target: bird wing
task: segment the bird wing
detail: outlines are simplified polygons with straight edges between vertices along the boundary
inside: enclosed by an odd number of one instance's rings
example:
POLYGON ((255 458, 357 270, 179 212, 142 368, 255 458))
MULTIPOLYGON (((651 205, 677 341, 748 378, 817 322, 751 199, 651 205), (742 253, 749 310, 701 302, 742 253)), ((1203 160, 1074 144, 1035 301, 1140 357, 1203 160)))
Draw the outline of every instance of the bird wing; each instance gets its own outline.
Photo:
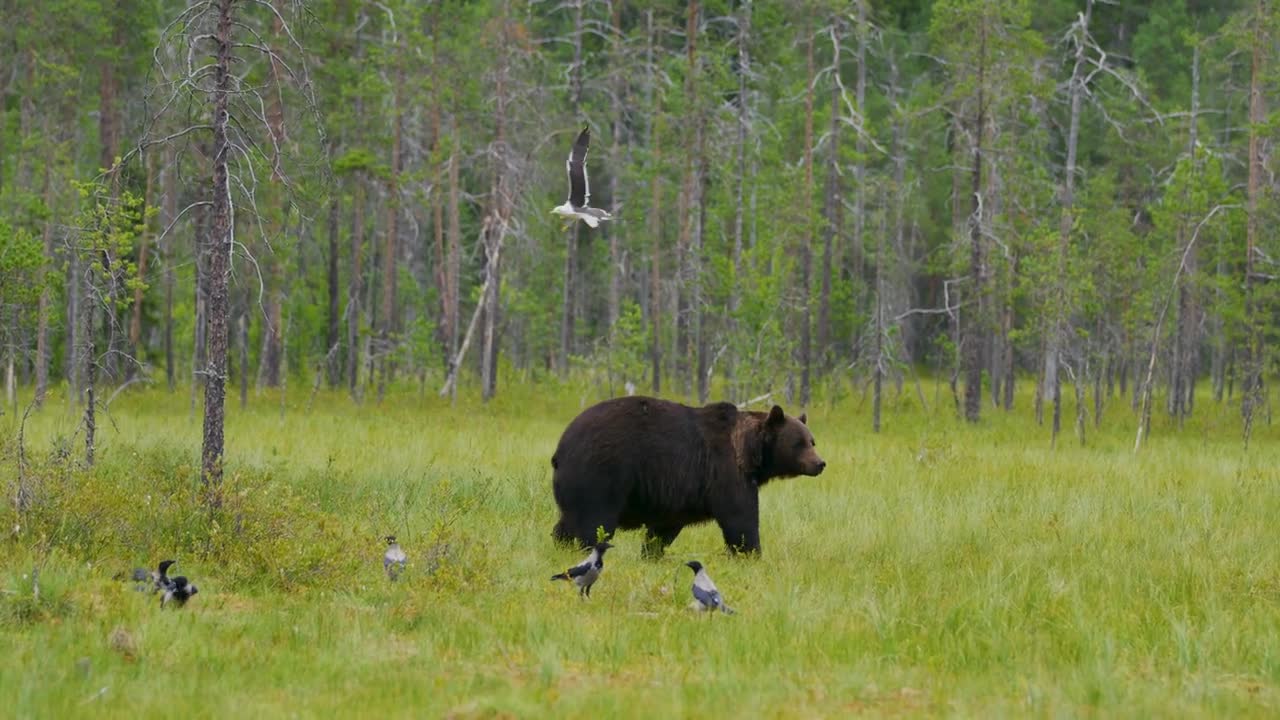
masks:
POLYGON ((569 202, 573 207, 577 208, 586 206, 589 200, 589 189, 585 161, 589 146, 589 127, 584 127, 575 141, 566 165, 570 184, 569 202))
POLYGON ((570 578, 577 578, 589 572, 595 565, 594 557, 582 563, 567 570, 566 573, 570 578))
POLYGON ((693 584, 692 591, 695 599, 705 607, 710 608, 715 608, 719 607, 722 601, 719 593, 715 588, 708 589, 701 587, 697 584, 693 584))

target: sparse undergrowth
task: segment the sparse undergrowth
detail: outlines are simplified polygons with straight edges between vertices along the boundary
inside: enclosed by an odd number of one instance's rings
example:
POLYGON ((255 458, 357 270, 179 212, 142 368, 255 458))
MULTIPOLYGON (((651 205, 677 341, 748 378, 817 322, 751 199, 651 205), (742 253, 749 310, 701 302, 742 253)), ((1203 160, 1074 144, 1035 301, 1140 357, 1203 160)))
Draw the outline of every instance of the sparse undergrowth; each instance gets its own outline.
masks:
POLYGON ((521 396, 484 408, 395 399, 378 408, 323 395, 312 413, 266 401, 228 418, 228 471, 220 509, 208 510, 195 466, 199 428, 181 399, 149 391, 117 400, 92 470, 78 468, 73 419, 54 403, 27 425, 28 511, 15 515, 16 429, 1 418, 0 472, 7 494, 0 551, 0 691, 16 716, 155 715, 183 697, 194 716, 695 716, 982 715, 1273 716, 1280 711, 1280 554, 1273 529, 1280 512, 1278 429, 1262 427, 1247 454, 1239 446, 1233 408, 1197 407, 1198 419, 1178 434, 1159 423, 1142 454, 1132 454, 1132 415, 1118 402, 1084 448, 1066 437, 1054 452, 1025 409, 971 427, 900 401, 886 416, 886 433, 874 437, 856 396, 808 414, 830 469, 822 477, 778 482, 762 493, 762 560, 725 558, 714 526, 686 530, 660 563, 639 560, 640 534, 623 534, 590 603, 546 578, 579 554, 552 545, 549 455, 563 427, 587 398, 521 396), (160 611, 157 599, 112 576, 172 556, 202 590, 182 612, 160 611), (688 558, 706 562, 738 616, 704 618, 688 612, 688 558), (410 571, 394 585, 382 575, 380 537, 396 533, 410 555, 410 571))

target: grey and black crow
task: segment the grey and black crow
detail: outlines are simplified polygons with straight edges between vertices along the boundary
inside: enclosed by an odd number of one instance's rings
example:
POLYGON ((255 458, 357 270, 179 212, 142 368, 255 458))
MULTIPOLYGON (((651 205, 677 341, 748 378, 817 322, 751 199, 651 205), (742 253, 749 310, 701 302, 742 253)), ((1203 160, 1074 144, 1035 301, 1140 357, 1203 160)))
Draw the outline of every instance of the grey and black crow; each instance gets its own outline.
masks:
POLYGON ((552 576, 550 580, 571 580, 579 588, 580 596, 589 598, 592 585, 597 581, 604 567, 603 558, 606 550, 613 547, 609 542, 600 542, 595 545, 586 559, 581 563, 568 569, 564 572, 552 576))
POLYGON ((602 209, 589 207, 590 194, 586 160, 590 139, 589 127, 584 127, 576 139, 566 164, 570 190, 567 200, 561 205, 553 208, 551 212, 560 215, 570 222, 574 219, 580 219, 592 228, 597 228, 600 222, 614 219, 610 213, 602 209))
POLYGON ((384 570, 391 581, 395 581, 400 573, 404 570, 407 560, 407 556, 397 542, 396 536, 392 535, 385 536, 388 547, 384 554, 384 570))
POLYGON ((180 607, 185 605, 188 599, 198 593, 198 588, 184 576, 177 576, 169 580, 168 584, 161 599, 161 608, 170 602, 174 602, 180 607))
POLYGON ((697 561, 691 561, 685 564, 694 571, 694 580, 691 588, 696 608, 700 611, 713 611, 718 610, 727 614, 733 614, 735 611, 725 604, 723 598, 701 563, 697 561))

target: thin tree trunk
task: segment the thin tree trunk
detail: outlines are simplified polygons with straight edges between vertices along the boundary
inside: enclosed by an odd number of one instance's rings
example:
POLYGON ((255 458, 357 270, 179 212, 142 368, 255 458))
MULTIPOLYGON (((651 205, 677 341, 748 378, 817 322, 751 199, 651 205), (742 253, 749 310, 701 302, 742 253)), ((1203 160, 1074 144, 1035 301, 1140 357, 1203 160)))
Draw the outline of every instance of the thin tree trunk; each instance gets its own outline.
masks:
MULTIPOLYGON (((571 357, 575 351, 576 321, 575 305, 578 294, 578 267, 580 221, 573 220, 567 241, 563 280, 559 373, 563 377, 567 376, 570 366, 571 357)), ((573 46, 573 63, 570 69, 570 102, 575 119, 582 118, 581 102, 583 79, 583 0, 571 0, 574 13, 573 46)))
POLYGON ((655 102, 654 44, 655 34, 652 8, 646 14, 648 44, 647 49, 647 66, 650 72, 647 86, 650 97, 649 105, 652 109, 652 115, 649 121, 649 142, 652 149, 652 160, 650 188, 651 197, 648 227, 651 245, 650 254, 650 316, 651 328, 650 351, 652 367, 651 383, 654 395, 661 394, 662 359, 661 332, 662 300, 661 295, 661 217, 660 211, 662 198, 661 185, 661 136, 658 124, 662 114, 660 95, 655 102))
POLYGON ((965 381, 964 415, 967 421, 976 422, 980 419, 981 399, 982 352, 984 322, 985 274, 985 254, 982 230, 983 221, 981 200, 982 184, 983 143, 986 121, 985 77, 987 62, 987 19, 980 23, 977 88, 977 108, 973 134, 974 140, 972 174, 973 213, 970 222, 970 263, 969 274, 971 294, 969 319, 965 322, 964 357, 965 381))
POLYGON ((351 262, 348 290, 347 322, 348 340, 347 372, 348 388, 353 398, 358 398, 358 382, 360 362, 360 340, 359 331, 362 308, 361 297, 363 286, 363 265, 365 218, 365 192, 362 174, 358 173, 354 178, 353 220, 351 262))
POLYGON ((812 341, 811 332, 811 300, 812 247, 811 198, 813 186, 814 82, 815 74, 813 29, 807 21, 803 28, 806 34, 806 81, 803 158, 804 183, 802 191, 802 227, 801 232, 799 294, 801 322, 799 348, 800 376, 799 403, 803 409, 809 405, 811 390, 812 341))
POLYGON ((1067 155, 1062 188, 1059 224, 1059 240, 1052 321, 1048 337, 1045 357, 1044 392, 1052 395, 1054 404, 1051 434, 1051 445, 1055 444, 1060 430, 1060 389, 1059 368, 1064 340, 1067 333, 1067 296, 1066 279, 1071 230, 1074 222, 1074 189, 1080 120, 1084 91, 1085 53, 1093 1, 1087 0, 1075 37, 1076 50, 1072 76, 1070 82, 1070 116, 1067 143, 1067 155))
POLYGON ((164 187, 164 200, 162 206, 161 227, 169 230, 160 249, 163 255, 165 304, 163 337, 166 371, 166 379, 169 392, 174 392, 176 385, 176 364, 173 340, 173 310, 175 283, 175 243, 171 226, 177 216, 177 157, 175 143, 165 143, 165 168, 162 180, 164 187))
MULTIPOLYGON (((738 84, 737 117, 735 199, 733 241, 730 260, 733 275, 729 285, 729 302, 728 331, 732 336, 737 330, 737 315, 741 304, 742 260, 744 245, 744 214, 746 210, 744 193, 747 176, 746 149, 750 126, 750 113, 748 81, 750 70, 750 55, 748 42, 750 38, 752 2, 747 0, 740 5, 740 14, 738 18, 736 43, 738 84)), ((727 374, 732 374, 736 358, 731 358, 727 374)))
POLYGON ((96 322, 95 313, 96 303, 91 300, 93 293, 90 278, 93 271, 86 271, 84 279, 86 300, 85 305, 83 334, 85 339, 85 346, 83 355, 85 366, 84 371, 86 395, 86 402, 83 419, 85 434, 85 463, 89 466, 94 465, 96 434, 96 384, 98 364, 95 326, 96 322))
MULTIPOLYGON (((494 145, 495 175, 492 196, 493 210, 482 232, 486 261, 486 282, 481 301, 485 308, 484 317, 483 348, 481 359, 482 400, 489 401, 496 395, 499 345, 497 335, 500 306, 501 275, 500 270, 500 257, 512 209, 511 169, 508 164, 507 115, 510 62, 508 34, 511 26, 507 5, 504 1, 501 14, 502 34, 498 57, 495 97, 495 132, 494 145)), ((581 2, 577 9, 581 13, 581 2)))
MULTIPOLYGON (((622 225, 609 225, 606 229, 608 240, 610 261, 607 327, 613 328, 620 315, 622 284, 626 272, 623 248, 622 225)), ((622 168, 622 150, 626 141, 626 126, 623 115, 626 86, 625 74, 619 71, 616 76, 616 83, 611 98, 613 126, 609 157, 611 168, 622 168)), ((612 20, 612 43, 613 61, 619 69, 625 64, 622 54, 623 39, 622 14, 622 1, 610 0, 610 13, 612 20)), ((610 176, 610 193, 611 213, 616 216, 620 213, 621 196, 620 172, 612 172, 610 176)))
MULTIPOLYGON (((136 279, 138 284, 134 287, 128 336, 129 348, 132 359, 128 364, 127 376, 132 378, 141 361, 140 343, 142 326, 143 284, 146 279, 149 256, 149 244, 151 232, 151 222, 144 218, 139 240, 138 258, 136 279)), ((148 155, 145 162, 144 208, 150 208, 154 202, 153 191, 154 163, 151 155, 148 155)))
MULTIPOLYGON (((857 10, 857 34, 858 38, 856 54, 857 72, 855 91, 855 110, 859 115, 859 126, 862 131, 856 133, 854 139, 856 160, 853 168, 855 186, 852 236, 850 240, 851 280, 850 295, 855 318, 861 309, 859 286, 865 281, 865 260, 864 256, 867 185, 865 160, 867 153, 867 142, 864 132, 869 124, 863 121, 866 111, 867 64, 866 60, 868 32, 867 9, 867 0, 856 0, 857 10)), ((850 342, 851 360, 858 360, 860 328, 853 322, 850 342)), ((838 218, 843 216, 843 205, 837 200, 838 218)))
MULTIPOLYGON (((380 310, 380 342, 381 368, 377 390, 379 403, 383 401, 392 365, 392 338, 395 307, 395 262, 397 255, 400 206, 400 192, 399 175, 401 162, 403 121, 401 91, 404 84, 403 59, 396 57, 396 77, 393 88, 392 133, 390 172, 388 182, 387 227, 382 262, 382 294, 380 310)), ((397 47, 392 51, 400 54, 403 48, 397 47)))
POLYGON ((459 182, 459 167, 460 159, 455 147, 450 157, 448 170, 449 182, 449 211, 445 277, 446 303, 445 317, 448 328, 448 347, 451 354, 457 354, 460 337, 460 273, 461 261, 460 256, 461 234, 459 182))
POLYGON ((1250 123, 1247 198, 1246 256, 1244 263, 1244 320, 1245 330, 1244 381, 1241 407, 1244 423, 1244 442, 1248 446, 1256 413, 1263 399, 1262 375, 1263 345, 1262 319, 1264 310, 1256 296, 1254 262, 1259 233, 1259 202, 1261 195, 1264 163, 1263 126, 1266 114, 1263 92, 1263 52, 1269 41, 1264 35, 1264 25, 1271 19, 1267 0, 1257 0, 1253 26, 1249 119, 1250 123))
POLYGON ((231 231, 230 215, 231 209, 228 181, 229 142, 227 133, 229 95, 232 89, 232 0, 217 0, 217 24, 214 38, 216 53, 214 68, 213 117, 213 205, 209 260, 209 355, 206 373, 201 476, 212 506, 220 505, 219 492, 222 478, 224 445, 224 410, 227 357, 231 231))
POLYGON ((237 342, 239 354, 239 392, 240 406, 242 410, 247 408, 247 404, 249 380, 249 328, 252 303, 249 289, 245 288, 239 295, 237 317, 237 342))
POLYGON ((816 342, 820 365, 825 369, 830 365, 831 304, 833 245, 840 238, 842 209, 842 190, 839 175, 841 114, 840 109, 840 45, 843 27, 838 14, 833 18, 832 43, 832 75, 830 91, 830 113, 828 136, 827 173, 825 181, 823 216, 823 245, 820 272, 820 290, 816 329, 817 337, 816 342))
MULTIPOLYGON (((113 201, 118 194, 120 174, 115 167, 116 158, 119 153, 119 121, 117 105, 118 81, 115 72, 115 63, 103 61, 100 65, 99 96, 100 100, 99 115, 100 168, 109 170, 111 197, 113 201)), ((104 303, 107 350, 104 359, 104 369, 109 376, 115 377, 120 355, 118 345, 119 339, 117 313, 118 299, 114 282, 108 278, 107 297, 104 303)), ((114 16, 119 10, 109 9, 106 21, 111 28, 115 47, 121 46, 123 39, 119 19, 114 16)), ((113 265, 115 260, 110 250, 105 253, 107 265, 113 265)))
POLYGON ((328 306, 326 340, 326 350, 328 357, 326 363, 326 371, 329 387, 334 390, 341 384, 340 366, 335 350, 339 346, 341 313, 340 306, 339 245, 340 193, 335 191, 330 199, 328 218, 327 291, 328 306))
MULTIPOLYGON (((48 372, 50 356, 49 339, 49 317, 52 310, 51 290, 47 283, 42 283, 38 304, 38 308, 35 368, 35 406, 40 407, 44 401, 48 385, 48 372)), ((45 207, 50 211, 50 218, 46 220, 43 232, 43 253, 44 263, 41 272, 48 273, 55 261, 53 240, 54 236, 53 187, 51 179, 51 170, 54 144, 50 141, 46 146, 42 192, 45 207)), ((46 122, 45 135, 50 133, 46 122)))

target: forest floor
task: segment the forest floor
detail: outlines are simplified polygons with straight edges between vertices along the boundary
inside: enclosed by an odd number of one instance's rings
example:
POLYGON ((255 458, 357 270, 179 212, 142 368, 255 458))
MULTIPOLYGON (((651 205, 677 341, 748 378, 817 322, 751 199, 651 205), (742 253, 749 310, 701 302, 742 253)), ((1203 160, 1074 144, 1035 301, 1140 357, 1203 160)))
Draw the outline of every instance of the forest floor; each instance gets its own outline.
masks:
POLYGON ((378 405, 323 392, 310 410, 301 390, 283 406, 277 394, 254 394, 246 411, 229 397, 226 485, 217 511, 204 505, 198 474, 200 420, 185 392, 121 393, 100 422, 94 470, 78 469, 83 440, 65 396, 57 393, 25 429, 25 460, 19 474, 17 413, 0 415, 0 520, 0 715, 12 717, 710 717, 965 716, 1276 717, 1280 702, 1280 425, 1260 426, 1247 453, 1240 442, 1238 409, 1201 398, 1195 417, 1180 431, 1157 409, 1152 437, 1134 454, 1134 416, 1126 401, 1113 401, 1082 447, 1069 428, 1054 450, 1023 394, 1013 414, 989 408, 975 427, 956 419, 949 405, 922 412, 912 391, 886 407, 883 434, 870 433, 869 405, 855 398, 809 408, 809 422, 829 469, 822 476, 774 482, 762 490, 762 558, 728 559, 715 526, 686 529, 661 562, 639 559, 640 532, 620 533, 590 602, 548 577, 580 559, 581 552, 554 546, 550 457, 563 427, 592 395, 579 391, 506 387, 494 404, 448 403, 407 390, 378 405), (172 556, 201 592, 175 612, 113 575, 172 556), (690 558, 703 561, 738 615, 703 616, 689 610, 690 558), (411 561, 396 584, 382 575, 382 537, 398 534, 411 561), (23 516, 12 505, 20 477, 31 501, 23 516))

